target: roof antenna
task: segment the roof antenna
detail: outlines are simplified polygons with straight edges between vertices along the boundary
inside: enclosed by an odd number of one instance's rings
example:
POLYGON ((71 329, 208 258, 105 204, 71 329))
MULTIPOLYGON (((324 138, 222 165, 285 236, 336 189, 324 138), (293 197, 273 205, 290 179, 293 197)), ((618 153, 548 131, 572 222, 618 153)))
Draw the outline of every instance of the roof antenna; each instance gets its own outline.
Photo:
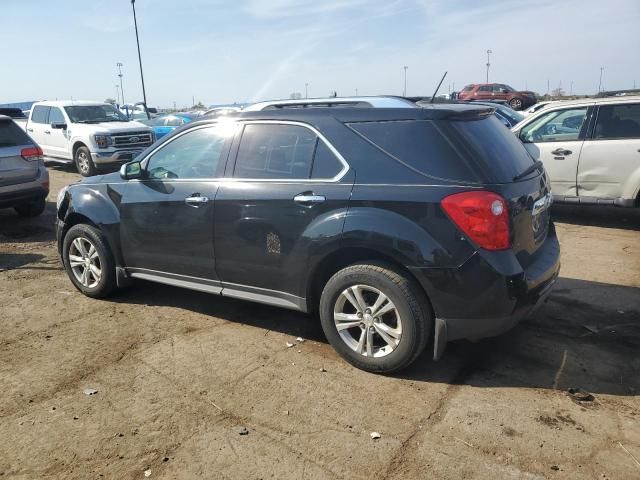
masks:
POLYGON ((446 70, 440 81, 436 89, 433 94, 429 103, 433 103, 435 96, 436 98, 437 93, 445 78, 448 72, 446 70))

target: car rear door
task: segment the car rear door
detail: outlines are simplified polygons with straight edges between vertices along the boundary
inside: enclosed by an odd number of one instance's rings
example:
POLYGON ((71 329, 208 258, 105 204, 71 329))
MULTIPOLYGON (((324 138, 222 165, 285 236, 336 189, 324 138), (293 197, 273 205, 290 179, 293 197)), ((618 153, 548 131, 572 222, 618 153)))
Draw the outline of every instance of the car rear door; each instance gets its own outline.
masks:
POLYGON ((214 200, 231 141, 227 131, 215 125, 207 125, 188 130, 164 143, 144 160, 143 166, 146 173, 142 179, 129 181, 120 200, 120 236, 125 265, 129 271, 139 276, 149 275, 182 282, 189 282, 215 288, 216 280, 213 240, 214 229, 213 218, 214 200))
POLYGON ((556 108, 541 114, 522 126, 518 134, 526 149, 534 158, 542 161, 550 179, 554 196, 562 197, 567 200, 573 197, 577 202, 577 174, 579 158, 586 134, 588 124, 593 108, 587 105, 582 105, 563 108, 556 108))
POLYGON ((49 156, 50 150, 48 146, 50 129, 48 122, 50 107, 42 105, 35 105, 32 110, 30 118, 27 124, 26 131, 42 149, 45 156, 49 156))
POLYGON ((637 174, 640 170, 640 103, 621 103, 612 105, 602 105, 598 107, 592 137, 586 139, 580 156, 577 180, 578 193, 580 197, 592 197, 602 199, 612 199, 622 198, 633 199, 639 185, 640 179, 637 174), (635 182, 627 187, 628 181, 635 182))
POLYGON ((8 117, 0 117, 0 187, 3 187, 32 181, 37 178, 39 171, 39 162, 29 160, 29 158, 34 158, 33 152, 27 156, 25 149, 33 149, 35 146, 32 141, 19 126, 8 117))
POLYGON ((216 199, 215 234, 216 270, 223 284, 223 295, 272 302, 278 297, 282 306, 300 308, 304 296, 307 262, 323 244, 341 236, 345 214, 353 183, 353 173, 339 154, 316 130, 305 124, 289 122, 247 121, 232 152, 236 162, 230 162, 226 180, 220 185, 216 199))

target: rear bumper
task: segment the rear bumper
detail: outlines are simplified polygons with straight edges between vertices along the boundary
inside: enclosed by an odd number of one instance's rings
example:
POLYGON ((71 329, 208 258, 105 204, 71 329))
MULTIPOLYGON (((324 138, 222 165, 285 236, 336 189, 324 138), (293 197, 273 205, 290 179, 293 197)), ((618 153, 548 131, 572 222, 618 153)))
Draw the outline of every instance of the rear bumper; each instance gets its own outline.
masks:
POLYGON ((536 254, 536 260, 525 269, 513 272, 513 264, 505 268, 512 271, 506 274, 477 254, 458 269, 442 269, 438 272, 429 272, 434 269, 411 269, 418 278, 429 295, 436 314, 434 341, 434 358, 440 358, 448 341, 460 339, 470 339, 475 340, 500 334, 506 331, 531 314, 545 301, 557 279, 560 268, 560 248, 555 232, 552 228, 545 242, 536 254), (443 291, 448 292, 446 297, 442 299, 443 291))
POLYGON ((7 208, 17 206, 34 200, 38 200, 42 198, 46 198, 49 192, 49 176, 45 167, 41 165, 38 177, 34 180, 28 182, 0 187, 0 208, 7 208))

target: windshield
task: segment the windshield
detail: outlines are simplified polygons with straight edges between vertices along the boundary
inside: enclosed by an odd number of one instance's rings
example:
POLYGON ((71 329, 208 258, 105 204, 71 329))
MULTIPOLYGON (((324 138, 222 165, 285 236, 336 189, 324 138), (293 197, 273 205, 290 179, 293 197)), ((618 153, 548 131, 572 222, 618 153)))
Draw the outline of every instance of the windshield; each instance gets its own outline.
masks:
POLYGON ((72 123, 90 123, 111 122, 115 121, 128 122, 127 117, 111 105, 104 105, 72 106, 64 107, 66 112, 72 123))

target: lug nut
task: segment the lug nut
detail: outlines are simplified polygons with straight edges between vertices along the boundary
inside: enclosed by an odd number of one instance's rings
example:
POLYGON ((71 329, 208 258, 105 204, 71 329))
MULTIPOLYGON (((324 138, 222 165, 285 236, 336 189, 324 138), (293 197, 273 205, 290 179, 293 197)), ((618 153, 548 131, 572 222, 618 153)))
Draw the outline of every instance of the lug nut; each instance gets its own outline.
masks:
POLYGON ((363 316, 364 315, 360 312, 357 312, 357 316, 358 318, 362 318, 363 316))
POLYGON ((364 323, 360 323, 360 328, 364 329, 365 327, 364 323))

